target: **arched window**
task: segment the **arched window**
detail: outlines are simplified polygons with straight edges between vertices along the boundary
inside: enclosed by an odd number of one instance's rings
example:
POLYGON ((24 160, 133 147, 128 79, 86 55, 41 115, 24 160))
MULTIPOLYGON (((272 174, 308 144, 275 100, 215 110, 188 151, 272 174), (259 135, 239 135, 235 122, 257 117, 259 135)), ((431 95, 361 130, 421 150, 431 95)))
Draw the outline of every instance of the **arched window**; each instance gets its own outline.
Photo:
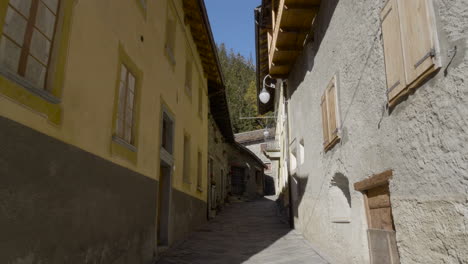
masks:
POLYGON ((332 222, 337 223, 349 223, 351 219, 350 215, 351 211, 351 200, 349 186, 349 182, 346 176, 340 173, 334 175, 331 181, 329 191, 329 208, 330 218, 332 222))

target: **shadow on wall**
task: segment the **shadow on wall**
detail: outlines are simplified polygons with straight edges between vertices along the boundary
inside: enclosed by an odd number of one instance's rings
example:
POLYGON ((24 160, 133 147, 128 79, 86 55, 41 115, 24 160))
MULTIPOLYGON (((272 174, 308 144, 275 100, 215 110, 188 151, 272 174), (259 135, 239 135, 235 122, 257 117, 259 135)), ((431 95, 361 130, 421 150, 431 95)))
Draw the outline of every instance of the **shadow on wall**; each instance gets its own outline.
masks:
POLYGON ((264 194, 267 195, 275 195, 275 183, 273 177, 268 175, 265 175, 265 187, 264 194))
POLYGON ((308 174, 304 175, 298 175, 296 174, 292 176, 293 181, 291 186, 293 205, 293 212, 295 217, 299 217, 298 212, 299 205, 300 205, 303 199, 308 181, 308 174))
POLYGON ((278 196, 277 203, 280 213, 284 217, 290 219, 290 198, 292 198, 292 203, 293 207, 292 209, 294 217, 298 218, 298 209, 303 199, 308 182, 308 175, 301 175, 295 174, 290 178, 292 179, 291 186, 291 196, 289 190, 289 186, 287 185, 282 189, 278 196))
POLYGON ((288 88, 287 97, 291 98, 298 86, 303 82, 305 77, 307 73, 311 71, 314 66, 315 62, 315 56, 320 48, 321 43, 329 26, 330 22, 339 0, 330 0, 326 1, 322 1, 319 12, 315 20, 315 25, 313 29, 313 37, 309 37, 306 44, 305 44, 303 53, 297 60, 292 70, 288 79, 288 88))

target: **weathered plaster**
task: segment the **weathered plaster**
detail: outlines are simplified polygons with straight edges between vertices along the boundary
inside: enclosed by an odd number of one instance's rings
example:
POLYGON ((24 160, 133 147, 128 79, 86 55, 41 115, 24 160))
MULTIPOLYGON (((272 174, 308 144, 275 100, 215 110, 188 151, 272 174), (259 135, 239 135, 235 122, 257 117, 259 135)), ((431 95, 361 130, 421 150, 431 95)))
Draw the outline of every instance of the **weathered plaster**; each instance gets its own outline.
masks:
POLYGON ((323 252, 332 258, 335 263, 368 263, 368 254, 366 230, 367 226, 361 193, 354 190, 351 184, 391 168, 395 173, 390 183, 391 199, 401 263, 468 263, 468 209, 468 149, 465 145, 468 141, 468 58, 467 54, 468 6, 466 0, 434 0, 443 66, 440 71, 390 112, 386 108, 386 95, 385 74, 379 15, 385 1, 379 0, 345 1, 323 1, 317 21, 318 27, 315 34, 315 42, 308 43, 288 79, 290 94, 289 110, 291 138, 305 138, 305 163, 297 168, 298 178, 307 179, 302 197, 297 197, 299 204, 296 226, 323 252), (342 141, 327 153, 323 152, 320 101, 321 95, 334 75, 338 76, 339 111, 341 118, 341 133, 342 141), (339 224, 331 222, 328 206, 331 178, 338 172, 349 178, 351 199, 351 223, 339 224))

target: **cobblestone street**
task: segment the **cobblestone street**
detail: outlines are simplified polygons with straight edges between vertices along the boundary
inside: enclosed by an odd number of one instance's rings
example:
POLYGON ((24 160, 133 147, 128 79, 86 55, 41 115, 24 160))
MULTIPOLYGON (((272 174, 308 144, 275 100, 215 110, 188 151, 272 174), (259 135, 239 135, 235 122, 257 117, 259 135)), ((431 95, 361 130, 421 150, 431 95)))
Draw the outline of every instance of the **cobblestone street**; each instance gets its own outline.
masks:
POLYGON ((198 263, 202 264, 213 263, 219 264, 260 263, 276 264, 283 263, 296 263, 323 264, 327 263, 313 250, 311 245, 303 238, 301 234, 291 229, 277 217, 275 203, 272 196, 249 202, 234 203, 228 206, 214 219, 208 224, 190 235, 187 240, 163 254, 158 264, 181 263, 198 263))

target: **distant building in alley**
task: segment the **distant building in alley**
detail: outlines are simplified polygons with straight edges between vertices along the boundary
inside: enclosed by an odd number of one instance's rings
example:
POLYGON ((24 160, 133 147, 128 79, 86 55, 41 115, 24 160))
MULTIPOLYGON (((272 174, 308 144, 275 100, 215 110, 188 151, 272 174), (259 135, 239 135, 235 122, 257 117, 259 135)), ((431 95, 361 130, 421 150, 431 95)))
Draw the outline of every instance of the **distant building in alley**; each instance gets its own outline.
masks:
POLYGON ((219 209, 224 206, 226 202, 230 202, 228 198, 240 199, 243 198, 250 199, 254 199, 264 195, 265 177, 264 172, 269 165, 257 156, 254 152, 235 141, 234 135, 232 135, 232 129, 229 136, 223 133, 223 124, 220 122, 215 122, 214 118, 215 114, 210 114, 209 141, 209 149, 208 172, 210 179, 211 187, 209 203, 210 213, 210 217, 214 217, 219 209))
POLYGON ((265 150, 274 146, 275 144, 275 128, 270 128, 268 129, 263 129, 251 131, 242 132, 234 135, 236 142, 244 146, 255 154, 266 165, 266 169, 264 171, 265 176, 264 181, 264 194, 269 195, 275 195, 275 183, 278 180, 274 178, 276 175, 277 162, 275 160, 271 160, 269 157, 265 156, 265 150))
POLYGON ((258 87, 260 115, 273 110, 277 116, 276 136, 280 149, 265 149, 266 156, 274 156, 279 160, 278 175, 280 182, 281 202, 289 208, 291 223, 333 263, 468 263, 468 232, 466 228, 466 213, 468 209, 468 163, 467 159, 468 103, 467 9, 465 0, 446 1, 440 0, 337 1, 262 0, 261 5, 255 10, 258 87))
MULTIPOLYGON (((211 188, 210 169, 209 130, 212 122, 216 122, 229 146, 236 147, 229 118, 223 79, 203 0, 124 1, 96 0, 65 1, 61 0, 40 0, 20 1, 8 0, 0 2, 0 150, 0 245, 1 263, 151 263, 163 249, 184 237, 207 220, 209 195, 211 188)), ((263 168, 248 151, 242 151, 255 166, 263 168)), ((229 164, 229 156, 220 156, 220 163, 229 164)), ((227 166, 223 174, 229 174, 227 166)))

